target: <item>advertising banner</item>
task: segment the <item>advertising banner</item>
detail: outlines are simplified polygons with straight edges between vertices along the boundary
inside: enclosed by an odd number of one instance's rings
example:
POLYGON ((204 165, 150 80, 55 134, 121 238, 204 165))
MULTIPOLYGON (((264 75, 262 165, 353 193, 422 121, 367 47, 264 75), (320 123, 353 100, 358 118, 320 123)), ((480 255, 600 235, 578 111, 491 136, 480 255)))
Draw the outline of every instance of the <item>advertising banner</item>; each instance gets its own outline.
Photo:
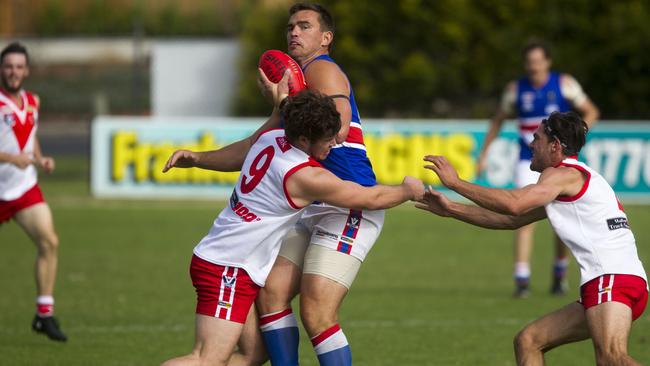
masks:
MULTIPOLYGON (((228 198, 238 177, 238 172, 218 172, 194 168, 188 169, 174 169, 162 174, 163 165, 177 148, 198 151, 214 150, 248 136, 263 123, 264 118, 179 118, 161 119, 126 117, 99 117, 92 124, 92 143, 91 186, 93 194, 99 197, 165 197, 228 198)), ((467 120, 379 120, 365 119, 363 124, 366 147, 379 183, 398 184, 406 174, 418 177, 428 184, 439 185, 435 174, 422 168, 424 155, 444 155, 456 168, 462 178, 482 185, 511 189, 515 164, 518 158, 519 146, 514 122, 507 123, 489 150, 487 168, 483 174, 477 176, 477 160, 488 125, 487 121, 467 120)), ((598 123, 589 134, 587 143, 579 158, 601 173, 614 188, 622 201, 635 202, 650 202, 650 123, 612 121, 598 123)))

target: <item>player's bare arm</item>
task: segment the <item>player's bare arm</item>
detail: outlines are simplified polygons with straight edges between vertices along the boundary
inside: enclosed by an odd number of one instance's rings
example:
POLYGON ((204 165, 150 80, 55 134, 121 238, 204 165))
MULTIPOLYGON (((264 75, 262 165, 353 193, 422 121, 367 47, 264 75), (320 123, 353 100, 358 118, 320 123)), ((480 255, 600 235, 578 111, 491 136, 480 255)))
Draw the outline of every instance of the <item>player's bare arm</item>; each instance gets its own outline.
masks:
POLYGON ((337 144, 343 142, 347 137, 352 116, 352 111, 348 97, 350 93, 349 82, 343 73, 335 63, 318 60, 310 64, 305 73, 306 81, 309 89, 316 90, 326 95, 332 96, 336 106, 337 110, 341 116, 341 128, 336 137, 337 144))
POLYGON ((187 150, 176 150, 170 157, 163 168, 163 172, 167 172, 172 168, 188 168, 195 167, 210 170, 228 172, 239 171, 243 165, 246 155, 257 138, 261 133, 268 130, 279 126, 279 112, 275 109, 270 118, 257 130, 251 135, 241 140, 237 141, 217 150, 198 152, 187 150))
POLYGON ((508 84, 504 90, 501 105, 493 117, 490 121, 489 127, 483 142, 482 148, 479 157, 477 167, 477 175, 480 175, 485 169, 488 149, 499 133, 505 120, 511 115, 512 106, 510 107, 513 100, 512 95, 516 95, 516 83, 513 81, 508 84))
POLYGON ((545 169, 538 182, 519 189, 508 190, 504 189, 488 188, 465 181, 459 178, 457 173, 451 164, 442 156, 427 156, 423 159, 432 163, 424 167, 435 172, 440 178, 444 185, 479 205, 489 210, 508 215, 521 215, 554 200, 561 195, 572 196, 579 192, 585 179, 578 170, 566 167, 550 168, 545 169))
POLYGON ((272 83, 260 69, 259 70, 258 84, 273 101, 274 107, 271 115, 264 124, 251 135, 243 139, 216 150, 201 152, 196 152, 188 150, 177 150, 170 157, 163 168, 163 172, 166 172, 172 168, 187 168, 196 167, 209 170, 221 171, 226 172, 239 171, 243 164, 247 154, 253 144, 258 138, 260 134, 267 130, 280 127, 280 117, 279 106, 281 102, 288 94, 288 78, 290 73, 287 71, 279 83, 272 83))
POLYGON ((12 164, 21 169, 25 169, 32 164, 32 159, 29 154, 23 153, 19 154, 15 154, 0 152, 0 162, 4 162, 12 164))
POLYGON ((391 208, 409 200, 416 200, 421 199, 424 193, 424 185, 420 180, 412 177, 405 177, 403 183, 395 186, 379 185, 371 187, 364 187, 354 182, 341 180, 332 173, 322 168, 308 167, 299 170, 288 179, 286 185, 287 191, 295 203, 300 206, 305 206, 314 201, 321 201, 339 207, 375 210, 391 208))
POLYGON ((55 161, 52 157, 48 156, 43 156, 42 153, 39 140, 35 138, 35 144, 34 149, 33 160, 36 165, 40 167, 47 173, 51 173, 55 168, 55 161))
POLYGON ((590 129, 595 123, 599 119, 600 113, 598 109, 594 103, 588 98, 583 102, 583 103, 575 107, 582 116, 584 120, 587 124, 590 129))
POLYGON ((485 170, 486 166, 487 152, 492 142, 495 140, 499 133, 505 120, 508 116, 506 112, 501 109, 500 108, 490 122, 488 130, 485 137, 479 157, 477 167, 477 175, 479 175, 485 170))
POLYGON ((443 194, 429 187, 423 198, 416 203, 414 207, 425 210, 442 217, 451 217, 464 222, 477 226, 490 229, 516 229, 547 217, 544 207, 539 207, 518 216, 501 214, 478 206, 468 205, 451 201, 443 194))
POLYGON ((562 74, 560 81, 563 92, 567 94, 567 97, 572 104, 572 105, 581 115, 583 119, 587 124, 590 129, 597 121, 600 115, 599 109, 597 107, 584 92, 581 86, 573 76, 566 74, 562 74))

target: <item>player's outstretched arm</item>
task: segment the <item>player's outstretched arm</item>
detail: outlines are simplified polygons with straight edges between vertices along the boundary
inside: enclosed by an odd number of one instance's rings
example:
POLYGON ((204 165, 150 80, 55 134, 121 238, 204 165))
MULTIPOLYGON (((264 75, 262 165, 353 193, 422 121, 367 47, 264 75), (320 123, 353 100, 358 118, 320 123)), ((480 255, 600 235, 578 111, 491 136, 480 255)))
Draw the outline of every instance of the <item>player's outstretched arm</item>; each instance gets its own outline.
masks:
POLYGON ((485 187, 465 181, 459 178, 457 173, 451 164, 443 156, 425 156, 424 160, 433 163, 424 167, 433 171, 440 177, 444 185, 484 208, 502 214, 518 216, 551 202, 560 194, 566 194, 575 190, 576 184, 580 185, 579 178, 579 173, 574 172, 567 175, 565 170, 550 168, 543 172, 538 182, 519 189, 499 189, 485 187))
POLYGON ((477 226, 490 229, 515 229, 545 218, 546 213, 543 207, 539 207, 520 216, 506 215, 494 212, 481 207, 463 204, 451 201, 443 194, 429 187, 423 198, 416 203, 414 207, 425 210, 442 217, 451 217, 464 222, 477 226))
POLYGON ((424 185, 420 180, 412 177, 405 177, 403 183, 395 186, 379 185, 371 187, 365 187, 350 181, 344 181, 325 169, 309 167, 298 170, 287 180, 286 187, 291 198, 298 206, 305 206, 314 201, 321 201, 335 206, 356 209, 363 209, 374 210, 391 208, 409 200, 416 200, 421 199, 424 193, 424 185))
POLYGON ((240 170, 248 152, 261 133, 271 129, 280 127, 280 117, 279 106, 282 100, 288 96, 288 79, 290 74, 287 70, 279 83, 272 83, 260 69, 258 69, 259 76, 258 80, 258 84, 266 90, 269 96, 274 101, 274 108, 272 114, 266 122, 251 135, 246 138, 230 144, 220 149, 216 150, 201 152, 195 152, 187 150, 177 150, 170 157, 163 168, 163 172, 166 172, 172 168, 186 168, 195 167, 210 170, 229 172, 240 170))
POLYGON ((246 138, 230 144, 220 149, 216 150, 200 152, 196 152, 188 150, 176 150, 170 157, 163 168, 163 172, 166 172, 173 168, 188 168, 195 167, 210 170, 228 172, 240 170, 244 162, 246 156, 252 145, 259 134, 265 130, 271 129, 274 124, 270 118, 265 124, 252 135, 246 138))

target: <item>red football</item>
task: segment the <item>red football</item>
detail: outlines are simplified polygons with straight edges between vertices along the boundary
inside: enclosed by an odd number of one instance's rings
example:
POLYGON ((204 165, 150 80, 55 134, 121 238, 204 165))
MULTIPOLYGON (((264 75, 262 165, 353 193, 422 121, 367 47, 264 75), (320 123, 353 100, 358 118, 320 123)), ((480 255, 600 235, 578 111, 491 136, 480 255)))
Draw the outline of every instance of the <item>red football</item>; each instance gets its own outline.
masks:
POLYGON ((289 93, 289 97, 308 87, 307 86, 302 69, 295 60, 293 60, 290 56, 279 50, 268 50, 261 55, 259 62, 259 67, 270 81, 276 83, 280 81, 287 67, 290 71, 290 76, 288 81, 289 93))

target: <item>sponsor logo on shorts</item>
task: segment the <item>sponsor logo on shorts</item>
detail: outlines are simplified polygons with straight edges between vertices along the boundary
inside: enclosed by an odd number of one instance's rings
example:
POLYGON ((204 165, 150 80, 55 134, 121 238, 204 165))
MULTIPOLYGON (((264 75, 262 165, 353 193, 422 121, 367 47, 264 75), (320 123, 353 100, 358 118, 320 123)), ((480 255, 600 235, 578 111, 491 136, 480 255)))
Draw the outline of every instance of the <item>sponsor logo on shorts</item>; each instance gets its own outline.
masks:
POLYGON ((323 237, 335 240, 339 240, 339 236, 335 234, 325 231, 318 229, 317 230, 315 234, 317 236, 323 237))
POLYGON ((222 275, 222 281, 225 287, 227 288, 231 288, 235 285, 236 281, 236 277, 232 276, 228 276, 224 275, 223 277, 222 275))
POLYGON ((605 287, 607 288, 599 289, 598 292, 600 294, 604 293, 609 292, 611 291, 611 287, 605 287))
POLYGON ((630 229, 629 224, 627 218, 623 217, 617 217, 619 218, 615 218, 607 219, 607 223, 609 230, 626 229, 630 229))
POLYGON ((228 302, 223 301, 219 301, 218 304, 221 307, 228 308, 228 309, 232 307, 232 304, 228 302))
POLYGON ((351 244, 354 243, 354 239, 350 238, 346 236, 341 236, 340 240, 351 244))

